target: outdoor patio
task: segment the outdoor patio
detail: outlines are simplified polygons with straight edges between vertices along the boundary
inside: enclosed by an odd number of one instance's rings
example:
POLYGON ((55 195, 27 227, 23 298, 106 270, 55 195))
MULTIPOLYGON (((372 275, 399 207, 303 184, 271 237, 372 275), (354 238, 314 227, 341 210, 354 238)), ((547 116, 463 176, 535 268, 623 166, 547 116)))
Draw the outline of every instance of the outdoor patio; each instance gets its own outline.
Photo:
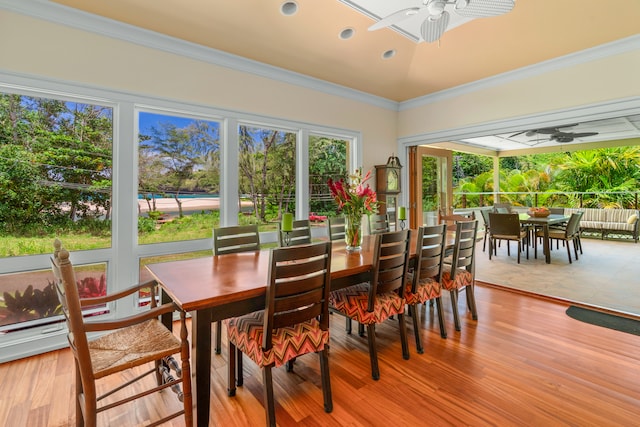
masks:
POLYGON ((511 243, 511 256, 507 255, 506 242, 502 242, 497 254, 490 261, 488 252, 482 252, 482 240, 476 248, 477 259, 476 272, 476 279, 483 282, 601 308, 640 317, 640 265, 637 260, 640 253, 640 244, 636 244, 629 240, 602 240, 594 238, 582 238, 583 253, 577 262, 572 252, 573 263, 569 265, 566 248, 560 243, 559 249, 554 248, 551 253, 551 264, 545 264, 542 248, 538 246, 538 258, 534 259, 533 248, 530 248, 530 258, 526 260, 526 253, 521 254, 521 263, 517 264, 517 244, 511 243))

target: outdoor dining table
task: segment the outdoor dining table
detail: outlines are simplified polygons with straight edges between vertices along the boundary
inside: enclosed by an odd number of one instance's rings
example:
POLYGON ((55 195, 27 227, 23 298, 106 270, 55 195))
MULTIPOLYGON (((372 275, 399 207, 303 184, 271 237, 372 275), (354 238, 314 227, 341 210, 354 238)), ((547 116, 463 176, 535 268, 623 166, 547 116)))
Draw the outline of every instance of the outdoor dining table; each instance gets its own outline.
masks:
MULTIPOLYGON (((195 385, 192 389, 195 408, 194 413, 195 424, 199 426, 208 426, 210 412, 211 363, 212 347, 212 322, 246 314, 264 308, 269 266, 269 250, 230 254, 153 264, 145 266, 160 284, 163 302, 172 300, 183 310, 191 314, 191 369, 195 385)), ((375 236, 364 236, 361 251, 348 252, 344 241, 332 241, 331 289, 334 290, 369 280, 374 254, 375 236)), ((414 231, 410 244, 411 254, 415 258, 416 234, 414 231)), ((447 245, 452 247, 454 238, 452 233, 447 233, 447 245)), ((163 318, 164 323, 170 325, 171 319, 170 315, 163 318)))
MULTIPOLYGON (((562 214, 551 214, 546 217, 537 217, 531 216, 526 213, 519 214, 520 223, 524 225, 533 225, 542 227, 543 231, 543 250, 545 257, 545 263, 550 264, 551 260, 550 256, 549 225, 566 223, 570 217, 562 214)), ((537 253, 534 254, 537 258, 537 253)))

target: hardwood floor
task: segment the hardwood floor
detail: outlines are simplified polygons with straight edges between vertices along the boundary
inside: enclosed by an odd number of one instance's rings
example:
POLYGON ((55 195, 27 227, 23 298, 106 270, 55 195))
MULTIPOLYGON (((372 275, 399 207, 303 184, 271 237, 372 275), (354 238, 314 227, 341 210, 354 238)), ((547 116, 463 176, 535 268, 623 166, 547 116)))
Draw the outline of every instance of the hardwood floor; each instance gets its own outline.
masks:
MULTIPOLYGON (((565 315, 567 305, 478 284, 475 289, 480 319, 476 323, 464 314, 461 332, 454 332, 449 297, 445 297, 448 338, 441 340, 434 311, 428 306, 422 331, 426 353, 420 355, 415 352, 412 329, 408 321, 411 359, 403 361, 397 335, 397 320, 378 327, 378 343, 381 377, 379 381, 371 380, 366 338, 346 335, 342 316, 333 315, 330 363, 334 410, 328 415, 323 410, 318 357, 310 354, 297 360, 293 374, 282 368, 274 370, 277 421, 280 426, 382 426, 449 425, 542 426, 622 426, 637 425, 640 412, 640 337, 579 322, 565 315)), ((19 427, 74 425, 72 360, 68 349, 0 365, 0 425, 19 427)), ((237 426, 264 425, 261 374, 253 363, 245 359, 245 383, 234 398, 227 397, 226 390, 226 347, 222 356, 212 356, 212 425, 237 426)), ((178 404, 172 393, 166 392, 140 403, 109 411, 101 417, 99 425, 141 425, 164 406, 178 404)), ((183 426, 182 418, 167 425, 183 426)))

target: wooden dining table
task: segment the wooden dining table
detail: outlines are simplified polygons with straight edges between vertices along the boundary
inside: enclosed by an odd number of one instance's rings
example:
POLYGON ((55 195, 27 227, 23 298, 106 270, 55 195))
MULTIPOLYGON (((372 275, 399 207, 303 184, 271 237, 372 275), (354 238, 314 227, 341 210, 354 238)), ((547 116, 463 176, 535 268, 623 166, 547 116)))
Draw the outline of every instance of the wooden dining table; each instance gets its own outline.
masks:
MULTIPOLYGON (((570 217, 562 214, 551 214, 546 217, 536 217, 530 216, 526 213, 519 214, 520 223, 524 225, 530 225, 542 227, 543 231, 543 250, 545 257, 545 263, 550 264, 551 260, 550 256, 549 225, 567 223, 570 217)), ((537 257, 537 252, 535 252, 535 256, 537 257)))
MULTIPOLYGON (((193 395, 195 424, 199 426, 207 426, 209 422, 210 408, 212 337, 212 322, 246 314, 264 308, 269 266, 269 249, 260 251, 230 254, 146 265, 147 268, 161 286, 163 302, 172 300, 183 310, 191 314, 191 370, 195 385, 192 389, 193 395)), ((369 280, 374 256, 375 236, 364 236, 361 250, 354 252, 347 251, 344 241, 332 241, 331 289, 334 290, 369 280)), ((410 245, 412 257, 415 257, 417 233, 413 231, 410 245)), ((454 234, 447 232, 447 246, 452 247, 454 242, 454 234)), ((164 317, 163 322, 170 325, 171 317, 164 317)))

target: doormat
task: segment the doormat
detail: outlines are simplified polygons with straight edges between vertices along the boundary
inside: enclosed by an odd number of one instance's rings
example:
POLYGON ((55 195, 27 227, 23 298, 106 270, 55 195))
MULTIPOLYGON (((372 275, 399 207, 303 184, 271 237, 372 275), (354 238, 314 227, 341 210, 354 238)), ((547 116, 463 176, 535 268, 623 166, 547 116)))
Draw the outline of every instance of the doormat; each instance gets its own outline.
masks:
POLYGON ((640 321, 629 318, 574 306, 570 306, 566 311, 567 315, 577 320, 596 325, 620 331, 637 335, 640 335, 640 321))

